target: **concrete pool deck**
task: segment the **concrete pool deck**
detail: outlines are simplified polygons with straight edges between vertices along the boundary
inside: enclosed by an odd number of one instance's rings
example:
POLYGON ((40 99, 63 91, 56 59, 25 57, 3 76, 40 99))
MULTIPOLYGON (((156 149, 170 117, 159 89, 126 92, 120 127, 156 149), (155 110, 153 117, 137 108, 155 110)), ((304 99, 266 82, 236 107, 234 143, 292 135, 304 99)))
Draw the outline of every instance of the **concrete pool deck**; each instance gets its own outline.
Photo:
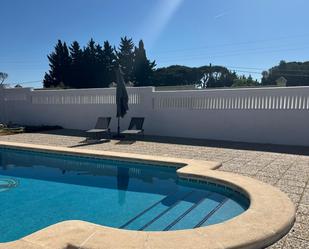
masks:
MULTIPOLYGON (((156 141, 139 141, 134 143, 113 141, 106 143, 87 145, 85 146, 80 143, 83 139, 82 134, 76 131, 69 131, 64 130, 50 133, 22 134, 11 136, 6 136, 0 137, 0 141, 24 142, 35 144, 64 146, 65 147, 79 147, 79 149, 103 150, 117 152, 133 152, 139 154, 165 156, 180 158, 186 158, 216 161, 223 161, 223 166, 220 171, 228 171, 250 176, 278 187, 282 190, 287 193, 298 208, 295 226, 287 236, 271 247, 274 248, 308 248, 308 226, 309 228, 308 219, 308 184, 309 172, 308 168, 309 156, 297 155, 298 148, 292 151, 292 154, 273 152, 258 151, 251 147, 251 150, 224 148, 224 144, 220 145, 212 144, 209 146, 202 144, 198 141, 184 141, 181 144, 179 140, 171 145, 169 141, 157 139, 156 141), (198 146, 193 144, 199 144, 198 146)), ((270 146, 263 150, 271 150, 274 148, 270 146)), ((96 248, 110 248, 108 246, 96 248)), ((26 246, 18 248, 28 248, 26 246)), ((70 248, 74 248, 72 244, 70 248)))

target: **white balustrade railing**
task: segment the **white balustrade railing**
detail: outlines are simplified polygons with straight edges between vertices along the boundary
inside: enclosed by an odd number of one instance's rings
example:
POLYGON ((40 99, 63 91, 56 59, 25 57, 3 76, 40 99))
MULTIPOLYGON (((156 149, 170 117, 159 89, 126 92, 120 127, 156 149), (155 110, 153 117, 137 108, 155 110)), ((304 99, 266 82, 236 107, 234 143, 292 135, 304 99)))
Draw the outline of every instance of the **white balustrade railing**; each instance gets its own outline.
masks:
MULTIPOLYGON (((140 88, 128 88, 129 102, 129 110, 128 114, 121 123, 123 129, 127 127, 131 117, 136 116, 145 117, 145 134, 155 135, 228 140, 247 142, 269 143, 299 145, 309 145, 309 87, 269 88, 203 90, 173 91, 156 91, 151 87, 144 87, 140 88)), ((108 116, 115 117, 116 109, 115 88, 103 89, 49 90, 33 90, 29 88, 20 89, 0 89, 0 121, 36 125, 60 125, 65 128, 80 129, 92 128, 98 116, 108 116)), ((111 129, 116 130, 116 119, 112 118, 111 129)))

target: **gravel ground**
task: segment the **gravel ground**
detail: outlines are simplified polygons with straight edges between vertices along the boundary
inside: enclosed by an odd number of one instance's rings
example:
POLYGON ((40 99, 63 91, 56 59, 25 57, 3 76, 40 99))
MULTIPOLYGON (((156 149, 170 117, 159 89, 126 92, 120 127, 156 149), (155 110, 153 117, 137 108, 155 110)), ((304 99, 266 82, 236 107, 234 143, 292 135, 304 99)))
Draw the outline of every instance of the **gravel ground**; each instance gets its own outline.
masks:
POLYGON ((219 170, 245 175, 263 181, 279 188, 288 195, 295 204, 297 208, 297 219, 295 225, 288 235, 269 248, 283 249, 294 248, 300 249, 309 247, 309 148, 249 144, 195 140, 186 139, 148 137, 138 137, 138 141, 132 140, 119 141, 117 140, 103 141, 99 143, 91 144, 84 143, 85 135, 82 131, 68 130, 59 130, 43 133, 28 133, 5 136, 0 136, 0 141, 22 142, 27 143, 68 147, 75 147, 88 149, 114 151, 177 157, 220 161, 224 164, 219 170))

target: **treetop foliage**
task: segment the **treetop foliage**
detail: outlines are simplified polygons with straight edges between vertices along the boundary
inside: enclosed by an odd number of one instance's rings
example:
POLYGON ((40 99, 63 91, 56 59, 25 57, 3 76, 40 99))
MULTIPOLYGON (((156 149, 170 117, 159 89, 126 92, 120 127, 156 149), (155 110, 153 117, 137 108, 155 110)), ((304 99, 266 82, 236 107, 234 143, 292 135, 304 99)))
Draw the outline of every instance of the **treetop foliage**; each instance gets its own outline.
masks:
POLYGON ((287 82, 286 85, 289 86, 298 86, 309 85, 309 61, 303 62, 289 62, 281 61, 278 66, 273 67, 267 71, 265 71, 261 74, 263 75, 262 82, 263 85, 276 85, 276 81, 281 77, 285 78, 287 82))
MULTIPOLYGON (((76 41, 72 42, 69 46, 64 42, 60 40, 56 44, 52 53, 48 55, 50 70, 45 74, 44 81, 44 87, 69 88, 96 88, 109 87, 112 83, 116 81, 115 68, 121 66, 126 83, 136 86, 162 86, 195 85, 200 88, 240 87, 268 85, 276 85, 279 79, 287 82, 287 86, 309 85, 309 62, 289 62, 281 61, 278 65, 262 73, 262 79, 261 83, 249 76, 239 75, 223 66, 211 65, 196 67, 190 67, 179 65, 174 65, 160 68, 156 68, 156 62, 148 60, 143 40, 139 41, 138 46, 135 46, 132 39, 125 36, 120 41, 118 48, 114 47, 107 41, 102 44, 96 43, 92 38, 84 48, 76 41)), ((3 75, 0 74, 0 83, 4 81, 3 75)))
POLYGON ((56 44, 52 53, 48 57, 50 69, 45 75, 44 80, 44 87, 71 88, 98 88, 110 86, 112 82, 116 82, 115 73, 115 68, 120 65, 124 74, 124 78, 127 83, 131 82, 135 86, 163 86, 186 85, 197 84, 200 88, 213 87, 231 87, 238 78, 235 72, 231 72, 227 68, 220 66, 212 66, 212 65, 195 68, 175 65, 169 67, 156 69, 156 62, 148 59, 143 41, 140 40, 138 46, 135 46, 132 39, 127 37, 122 37, 118 48, 112 47, 107 40, 102 46, 91 39, 86 46, 82 48, 76 40, 69 46, 60 40, 56 44))
POLYGON ((119 64, 122 68, 126 82, 131 82, 135 85, 142 86, 149 84, 155 66, 155 62, 151 62, 147 59, 142 40, 139 43, 139 48, 135 47, 131 38, 122 38, 118 49, 113 48, 108 41, 105 41, 102 46, 91 39, 86 46, 82 48, 76 40, 68 47, 66 43, 59 40, 56 45, 53 52, 48 57, 50 69, 45 75, 44 80, 44 88, 54 87, 83 88, 96 88, 107 87, 116 80, 115 69, 119 64))
POLYGON ((239 76, 235 73, 222 66, 213 66, 213 65, 198 67, 190 67, 178 65, 171 66, 157 69, 154 73, 153 82, 155 86, 167 86, 186 85, 190 85, 195 84, 199 88, 209 88, 232 87, 236 87, 240 86, 239 83, 240 79, 242 82, 241 86, 254 85, 252 84, 258 85, 258 81, 251 82, 252 77, 239 76))

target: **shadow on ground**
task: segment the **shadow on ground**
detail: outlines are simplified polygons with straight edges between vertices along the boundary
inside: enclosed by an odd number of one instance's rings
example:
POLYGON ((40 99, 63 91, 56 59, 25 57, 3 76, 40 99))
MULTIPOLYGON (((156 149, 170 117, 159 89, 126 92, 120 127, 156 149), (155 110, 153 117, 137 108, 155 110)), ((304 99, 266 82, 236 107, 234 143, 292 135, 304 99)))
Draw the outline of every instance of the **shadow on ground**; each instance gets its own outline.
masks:
POLYGON ((88 248, 77 246, 70 244, 67 245, 67 246, 62 249, 88 249, 88 248))
MULTIPOLYGON (((305 155, 309 155, 309 147, 299 146, 286 146, 282 145, 262 144, 249 143, 239 142, 221 141, 215 140, 197 139, 183 138, 167 137, 159 136, 134 136, 134 139, 125 139, 118 142, 115 144, 128 145, 132 144, 137 141, 150 142, 162 143, 183 145, 194 146, 200 146, 231 149, 246 150, 269 152, 285 153, 290 154, 305 155)), ((44 134, 80 137, 87 137, 85 131, 78 130, 58 129, 60 130, 55 130, 43 132, 44 134)), ((82 143, 71 147, 79 147, 86 146, 91 144, 82 143)))
POLYGON ((115 144, 118 145, 131 145, 137 142, 135 141, 137 140, 128 140, 122 139, 124 140, 120 140, 115 144))
POLYGON ((85 140, 82 141, 77 144, 78 145, 69 146, 69 148, 75 148, 87 146, 101 144, 110 142, 110 139, 104 139, 89 141, 85 139, 85 140))

